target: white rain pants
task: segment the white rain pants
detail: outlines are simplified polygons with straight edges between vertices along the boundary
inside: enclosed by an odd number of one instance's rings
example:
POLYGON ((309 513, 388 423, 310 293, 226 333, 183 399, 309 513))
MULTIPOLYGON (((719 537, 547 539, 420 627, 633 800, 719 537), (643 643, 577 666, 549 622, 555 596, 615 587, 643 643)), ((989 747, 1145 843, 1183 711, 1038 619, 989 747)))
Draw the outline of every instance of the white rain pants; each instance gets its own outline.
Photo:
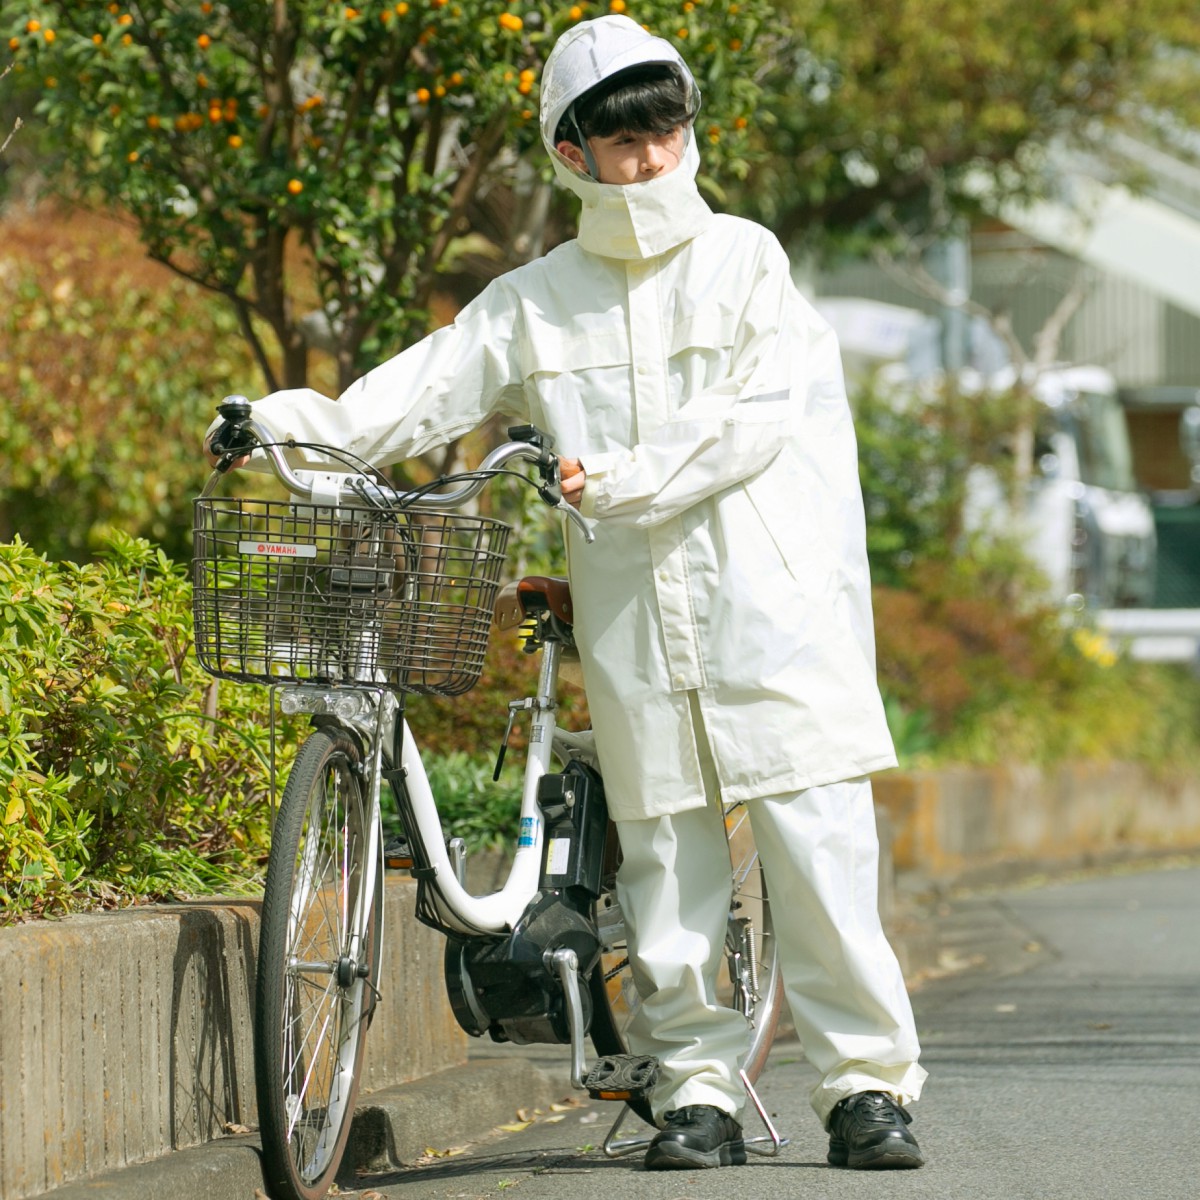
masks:
MULTIPOLYGON (((877 904, 878 844, 870 780, 858 779, 750 801, 747 806, 766 876, 787 1000, 806 1056, 821 1077, 810 1101, 823 1125, 839 1100, 866 1089, 886 1092, 903 1104, 917 1099, 926 1073, 917 1063, 919 1045, 901 969, 881 927, 877 904)), ((624 858, 616 881, 642 1006, 629 1032, 633 1052, 657 1055, 664 1070, 651 1101, 655 1116, 686 1105, 707 1104, 737 1114, 747 1098, 737 1073, 750 1034, 743 1016, 714 1002, 715 978, 721 961, 730 900, 730 864, 719 802, 711 788, 709 806, 660 817, 616 822, 624 858)))

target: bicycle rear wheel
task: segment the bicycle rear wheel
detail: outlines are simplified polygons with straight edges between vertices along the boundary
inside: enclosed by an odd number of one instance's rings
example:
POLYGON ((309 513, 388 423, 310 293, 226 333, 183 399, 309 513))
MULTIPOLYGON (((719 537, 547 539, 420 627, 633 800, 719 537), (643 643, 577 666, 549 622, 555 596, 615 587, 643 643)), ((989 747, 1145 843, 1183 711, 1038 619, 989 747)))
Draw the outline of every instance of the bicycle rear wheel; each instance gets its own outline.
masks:
MULTIPOLYGON (((717 983, 718 1002, 742 1012, 750 1024, 750 1035, 743 1066, 753 1083, 765 1065, 780 1020, 784 987, 777 957, 770 900, 746 805, 740 803, 725 806, 725 826, 729 847, 733 885, 724 956, 717 983)), ((599 1055, 629 1053, 627 1028, 641 1006, 630 966, 623 919, 615 891, 614 872, 606 872, 606 888, 595 906, 595 916, 605 948, 590 981, 593 1004, 591 1039, 599 1055)), ((628 1102, 641 1119, 654 1123, 648 1102, 641 1099, 628 1102)))
POLYGON ((333 1184, 347 1140, 363 1065, 367 1029, 374 1006, 382 875, 378 869, 372 904, 360 904, 366 880, 370 816, 360 783, 358 746, 345 732, 323 729, 314 732, 301 748, 282 795, 273 833, 262 911, 255 1017, 255 1066, 265 1177, 274 1200, 318 1200, 333 1184))

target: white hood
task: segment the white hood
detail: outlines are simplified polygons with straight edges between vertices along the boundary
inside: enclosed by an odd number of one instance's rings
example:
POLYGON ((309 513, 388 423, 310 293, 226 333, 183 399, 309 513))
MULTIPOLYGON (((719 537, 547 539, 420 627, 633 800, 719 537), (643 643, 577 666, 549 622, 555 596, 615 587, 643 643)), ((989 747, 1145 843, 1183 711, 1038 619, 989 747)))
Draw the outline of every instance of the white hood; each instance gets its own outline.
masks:
POLYGON ((610 15, 576 25, 559 39, 549 56, 542 76, 540 121, 542 137, 559 181, 580 197, 583 205, 579 226, 579 244, 590 253, 618 259, 650 259, 697 236, 713 217, 694 183, 700 160, 690 129, 687 133, 685 155, 676 170, 652 180, 626 185, 602 184, 580 171, 555 149, 554 136, 559 122, 573 102, 597 84, 630 66, 659 62, 674 68, 692 94, 697 108, 700 94, 690 71, 676 49, 663 39, 653 37, 634 21, 624 16, 610 15))

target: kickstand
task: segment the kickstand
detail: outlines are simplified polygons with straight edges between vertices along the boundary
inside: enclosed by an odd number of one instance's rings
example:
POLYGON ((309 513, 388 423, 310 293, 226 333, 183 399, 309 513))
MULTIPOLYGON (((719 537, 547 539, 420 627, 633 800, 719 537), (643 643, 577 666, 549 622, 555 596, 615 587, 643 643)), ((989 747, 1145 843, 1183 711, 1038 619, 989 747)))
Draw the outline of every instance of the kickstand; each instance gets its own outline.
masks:
POLYGON ((781 1138, 765 1109, 745 1070, 739 1070, 739 1074, 747 1094, 768 1133, 769 1137, 744 1138, 744 1146, 748 1152, 766 1156, 777 1156, 783 1146, 788 1144, 789 1139, 781 1138))
MULTIPOLYGON (((764 1156, 777 1156, 782 1148, 788 1144, 789 1139, 781 1138, 765 1109, 745 1070, 739 1070, 739 1075, 748 1097, 769 1135, 743 1139, 746 1152, 764 1156)), ((618 1140, 618 1132, 631 1110, 627 1104, 623 1104, 601 1147, 607 1157, 616 1158, 631 1154, 648 1147, 654 1135, 644 1135, 618 1140)))

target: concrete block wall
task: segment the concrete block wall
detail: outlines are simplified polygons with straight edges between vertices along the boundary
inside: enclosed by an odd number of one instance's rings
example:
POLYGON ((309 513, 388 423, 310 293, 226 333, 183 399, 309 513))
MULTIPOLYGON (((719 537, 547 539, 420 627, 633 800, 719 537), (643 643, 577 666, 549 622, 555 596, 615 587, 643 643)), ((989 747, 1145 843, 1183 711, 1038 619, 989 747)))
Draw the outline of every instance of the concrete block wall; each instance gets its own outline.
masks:
POLYGON ((875 803, 889 831, 893 867, 898 877, 907 875, 938 884, 984 883, 1040 868, 1084 865, 1124 857, 1200 849, 1200 763, 1195 773, 1155 773, 1140 765, 1080 763, 1045 769, 1027 765, 943 768, 936 770, 885 773, 874 780, 875 803))
MULTIPOLYGON (((220 904, 183 904, 73 917, 0 929, 0 1197, 25 1200, 75 1180, 225 1136, 227 1125, 257 1125, 252 1048, 252 1020, 259 903, 233 901, 220 904)), ((446 1002, 441 977, 442 938, 413 918, 414 886, 407 878, 388 880, 381 1007, 369 1033, 367 1090, 375 1090, 409 1081, 466 1061, 466 1040, 446 1002)))

